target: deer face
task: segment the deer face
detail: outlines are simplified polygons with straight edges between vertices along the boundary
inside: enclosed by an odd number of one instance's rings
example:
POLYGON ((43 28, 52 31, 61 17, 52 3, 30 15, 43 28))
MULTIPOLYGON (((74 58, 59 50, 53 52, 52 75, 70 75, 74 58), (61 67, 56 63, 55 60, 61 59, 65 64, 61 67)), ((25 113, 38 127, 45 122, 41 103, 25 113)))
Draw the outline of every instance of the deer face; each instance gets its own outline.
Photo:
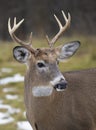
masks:
MULTIPOLYGON (((19 46, 14 48, 13 50, 13 54, 16 60, 22 63, 28 64, 27 65, 28 71, 27 73, 28 77, 25 78, 30 78, 30 80, 31 83, 34 89, 34 91, 37 91, 36 88, 43 87, 41 88, 45 87, 48 88, 48 92, 50 87, 51 87, 51 92, 53 88, 57 90, 57 91, 61 91, 65 90, 66 86, 67 86, 67 82, 66 80, 59 70, 58 65, 58 63, 63 61, 67 59, 73 55, 79 47, 80 45, 81 44, 77 41, 74 42, 71 42, 58 47, 53 49, 47 48, 42 49, 38 49, 34 52, 36 53, 31 53, 30 51, 23 47, 19 46), (30 77, 28 76, 30 75, 30 77)), ((39 91, 41 90, 37 90, 39 91)))

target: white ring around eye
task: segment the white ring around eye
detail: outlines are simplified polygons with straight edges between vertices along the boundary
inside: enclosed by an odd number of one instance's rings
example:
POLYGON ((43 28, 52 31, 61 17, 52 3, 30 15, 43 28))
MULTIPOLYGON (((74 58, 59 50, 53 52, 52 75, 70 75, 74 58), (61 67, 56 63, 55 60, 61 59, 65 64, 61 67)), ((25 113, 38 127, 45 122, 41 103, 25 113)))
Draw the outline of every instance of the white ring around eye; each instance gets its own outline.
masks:
POLYGON ((49 68, 43 60, 39 60, 40 61, 37 61, 36 65, 38 70, 40 71, 38 72, 46 72, 50 69, 47 68, 49 68), (41 65, 39 67, 38 64, 41 63, 41 65))
POLYGON ((46 67, 45 62, 42 60, 38 61, 37 62, 37 66, 40 68, 46 67))

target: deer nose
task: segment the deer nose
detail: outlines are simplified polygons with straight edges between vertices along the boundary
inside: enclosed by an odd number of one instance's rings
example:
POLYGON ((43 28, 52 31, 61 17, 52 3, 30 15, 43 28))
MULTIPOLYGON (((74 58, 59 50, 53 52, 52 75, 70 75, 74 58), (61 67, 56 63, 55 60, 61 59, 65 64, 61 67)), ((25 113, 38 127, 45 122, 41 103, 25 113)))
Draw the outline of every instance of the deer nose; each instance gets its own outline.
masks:
POLYGON ((54 86, 54 90, 55 89, 58 91, 62 91, 66 89, 67 87, 67 81, 63 80, 65 81, 62 81, 58 83, 54 86))

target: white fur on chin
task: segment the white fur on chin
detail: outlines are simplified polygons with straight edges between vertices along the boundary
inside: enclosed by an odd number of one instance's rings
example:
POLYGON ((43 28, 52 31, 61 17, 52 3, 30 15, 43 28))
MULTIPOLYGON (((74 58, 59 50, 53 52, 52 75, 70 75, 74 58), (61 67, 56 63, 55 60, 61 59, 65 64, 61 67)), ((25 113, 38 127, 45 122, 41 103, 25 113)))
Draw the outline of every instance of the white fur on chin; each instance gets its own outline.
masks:
POLYGON ((49 96, 51 95, 53 91, 53 87, 49 86, 34 86, 32 89, 32 93, 34 97, 38 97, 49 96))

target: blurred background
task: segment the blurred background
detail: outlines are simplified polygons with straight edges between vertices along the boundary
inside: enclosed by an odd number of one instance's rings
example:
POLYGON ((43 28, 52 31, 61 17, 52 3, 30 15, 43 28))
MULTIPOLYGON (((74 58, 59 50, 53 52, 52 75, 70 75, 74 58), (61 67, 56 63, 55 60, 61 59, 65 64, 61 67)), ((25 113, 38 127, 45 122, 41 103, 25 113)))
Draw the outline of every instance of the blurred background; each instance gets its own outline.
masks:
POLYGON ((4 0, 1 0, 0 7, 0 39, 7 40, 9 40, 9 37, 7 27, 7 22, 9 17, 13 20, 14 16, 15 18, 16 16, 18 21, 24 18, 25 20, 20 30, 18 35, 22 35, 22 37, 24 37, 29 33, 32 31, 35 36, 38 36, 46 34, 46 33, 51 35, 51 36, 58 31, 58 27, 56 22, 53 16, 54 12, 63 22, 62 17, 61 10, 65 10, 64 11, 66 14, 66 16, 69 11, 72 17, 72 22, 70 30, 65 33, 71 35, 75 33, 76 34, 81 34, 81 32, 83 36, 84 34, 91 35, 95 35, 96 33, 96 28, 95 30, 96 22, 96 1, 94 0, 71 0, 39 0, 41 1, 37 0, 12 0, 8 1, 4 0))
POLYGON ((34 47, 48 47, 45 37, 47 33, 50 38, 50 39, 57 33, 59 28, 58 27, 56 20, 55 20, 53 15, 56 14, 64 26, 65 23, 64 18, 63 20, 61 10, 63 10, 67 16, 69 11, 70 12, 72 19, 70 28, 65 32, 57 42, 56 45, 57 46, 64 43, 77 40, 81 42, 81 46, 79 50, 68 62, 62 63, 61 62, 59 66, 61 71, 81 70, 82 69, 92 68, 96 67, 96 0, 40 0, 8 0, 10 1, 5 0, 1 0, 0 5, 0 130, 4 129, 5 130, 31 130, 30 126, 26 120, 25 112, 24 99, 24 82, 23 84, 24 79, 24 75, 26 70, 25 66, 15 61, 13 57, 12 51, 13 49, 17 44, 12 41, 8 32, 7 22, 9 17, 11 18, 11 24, 13 24, 13 20, 15 16, 17 19, 17 24, 23 17, 25 20, 18 30, 16 31, 16 35, 21 39, 25 41, 28 41, 28 37, 31 31, 33 32, 33 41, 32 43, 34 47))

